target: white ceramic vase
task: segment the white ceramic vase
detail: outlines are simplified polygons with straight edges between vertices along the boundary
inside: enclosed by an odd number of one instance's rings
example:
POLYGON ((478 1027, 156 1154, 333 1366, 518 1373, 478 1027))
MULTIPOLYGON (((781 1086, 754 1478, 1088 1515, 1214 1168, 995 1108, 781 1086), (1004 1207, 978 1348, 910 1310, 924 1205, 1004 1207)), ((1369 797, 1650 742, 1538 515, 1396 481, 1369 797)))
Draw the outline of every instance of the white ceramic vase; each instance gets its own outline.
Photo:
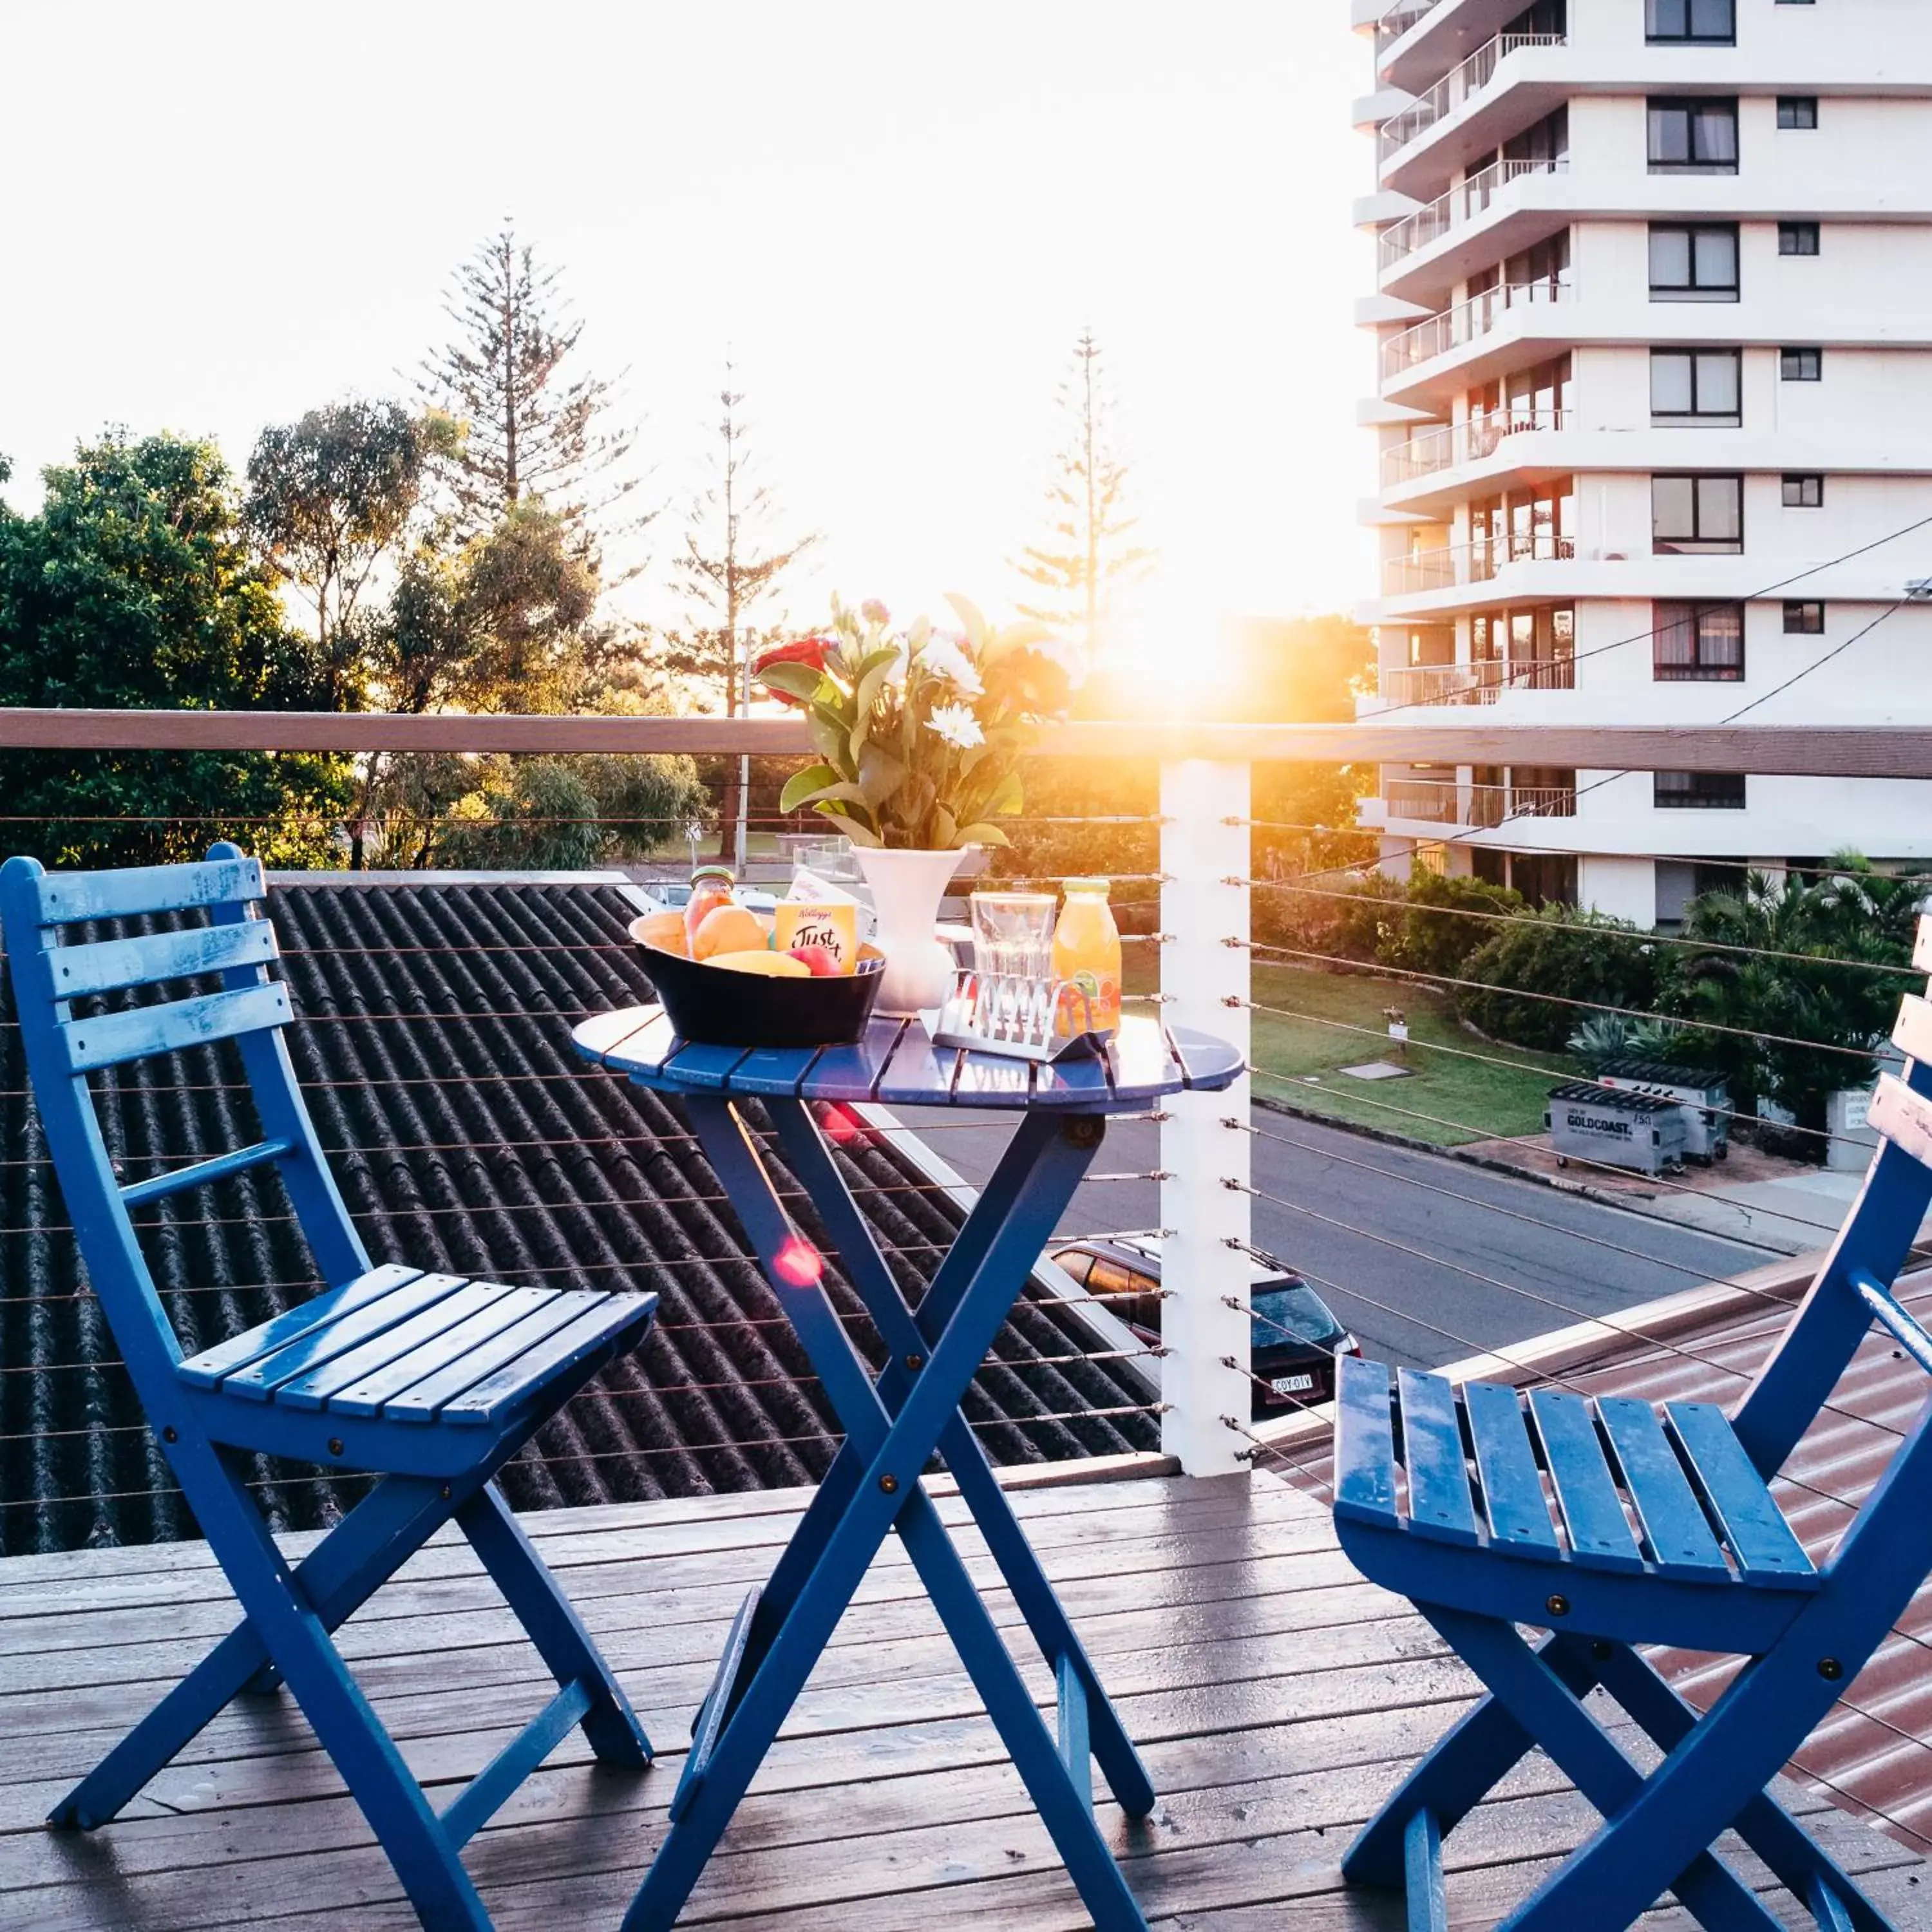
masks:
POLYGON ((886 1016, 907 1017, 938 1007, 951 990, 955 969, 952 952, 935 934, 942 898, 964 854, 961 850, 860 849, 853 854, 871 886, 878 922, 875 942, 884 957, 882 983, 874 1011, 886 1016))

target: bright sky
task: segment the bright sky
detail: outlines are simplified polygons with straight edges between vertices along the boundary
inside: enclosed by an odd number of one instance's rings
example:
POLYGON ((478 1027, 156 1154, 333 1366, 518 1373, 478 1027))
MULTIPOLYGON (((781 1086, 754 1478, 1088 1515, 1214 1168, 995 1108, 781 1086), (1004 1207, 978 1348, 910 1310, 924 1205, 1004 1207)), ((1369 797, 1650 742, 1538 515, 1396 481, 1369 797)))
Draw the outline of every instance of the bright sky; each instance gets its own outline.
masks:
POLYGON ((1164 610, 1277 614, 1345 608, 1369 582, 1354 502, 1372 488, 1369 439, 1353 423, 1370 366, 1349 314, 1370 272, 1348 208, 1370 176, 1348 110, 1369 71, 1338 0, 987 0, 948 9, 901 0, 329 0, 327 4, 6 0, 0 178, 10 184, 0 332, 0 451, 14 459, 14 502, 32 506, 39 469, 107 423, 214 434, 238 470, 260 427, 346 394, 404 394, 404 374, 448 332, 440 311, 452 268, 507 215, 565 276, 586 327, 581 353, 625 383, 650 467, 656 566, 629 598, 638 614, 662 616, 681 506, 703 476, 728 345, 736 362, 760 466, 788 513, 778 534, 824 530, 820 564, 790 597, 794 618, 811 619, 830 590, 883 596, 903 615, 958 588, 996 608, 1020 588, 1006 561, 1036 535, 1057 383, 1074 336, 1090 322, 1106 350, 1145 539, 1162 554, 1164 610))

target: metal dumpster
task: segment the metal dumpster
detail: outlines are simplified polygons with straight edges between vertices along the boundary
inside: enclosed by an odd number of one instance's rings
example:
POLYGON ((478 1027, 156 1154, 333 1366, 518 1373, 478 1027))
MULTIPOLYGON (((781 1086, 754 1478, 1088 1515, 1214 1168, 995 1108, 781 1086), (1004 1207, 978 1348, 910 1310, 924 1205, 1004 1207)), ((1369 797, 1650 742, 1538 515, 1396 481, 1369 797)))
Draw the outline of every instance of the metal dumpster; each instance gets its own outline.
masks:
POLYGON ((1683 1107, 1672 1101, 1580 1081, 1550 1089, 1546 1120, 1559 1167, 1575 1158, 1653 1174, 1682 1171, 1686 1152, 1683 1107))
POLYGON ((1610 1088, 1647 1094, 1677 1103, 1684 1109, 1685 1131, 1684 1152, 1689 1159, 1706 1162, 1727 1159, 1732 1105, 1726 1076, 1719 1070, 1628 1058, 1608 1062, 1596 1075, 1597 1083, 1610 1088))

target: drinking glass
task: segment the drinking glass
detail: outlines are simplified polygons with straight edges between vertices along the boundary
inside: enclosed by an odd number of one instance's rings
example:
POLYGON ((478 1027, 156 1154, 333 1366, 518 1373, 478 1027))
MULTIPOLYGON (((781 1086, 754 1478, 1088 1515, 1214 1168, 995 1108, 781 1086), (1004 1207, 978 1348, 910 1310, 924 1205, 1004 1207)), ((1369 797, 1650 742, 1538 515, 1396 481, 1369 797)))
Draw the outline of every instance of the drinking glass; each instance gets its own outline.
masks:
POLYGON ((974 892, 970 899, 976 970, 983 977, 994 980, 998 995, 994 1006, 998 1029, 1025 1030, 1034 1018, 1026 982, 1046 982, 1051 979, 1056 900, 1052 894, 1017 892, 974 892))

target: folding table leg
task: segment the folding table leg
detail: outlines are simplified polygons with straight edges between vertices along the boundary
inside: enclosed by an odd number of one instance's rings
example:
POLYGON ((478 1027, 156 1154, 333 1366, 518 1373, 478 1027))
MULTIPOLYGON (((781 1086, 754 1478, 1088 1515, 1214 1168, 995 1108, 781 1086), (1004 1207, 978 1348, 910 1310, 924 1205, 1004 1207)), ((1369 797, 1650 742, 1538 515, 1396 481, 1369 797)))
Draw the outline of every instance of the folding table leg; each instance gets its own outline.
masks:
MULTIPOLYGON (((968 1424, 956 1414, 940 1437, 940 1450, 1050 1670, 1069 1664, 1086 1692, 1091 1750, 1118 1800, 1131 1817, 1150 1813, 1156 1800, 1150 1778, 968 1424)), ((788 1158, 824 1217, 846 1269, 884 1340, 890 1356, 877 1390, 888 1412, 896 1413, 914 1378, 907 1359, 924 1354, 950 1316, 952 1298, 935 1285, 916 1313, 909 1309, 805 1106, 781 1100, 768 1106, 788 1158)), ((971 1250, 953 1252, 970 1266, 971 1250)))
MULTIPOLYGON (((988 1192, 969 1220, 974 1264, 954 1311, 896 1417, 889 1416, 850 1349, 822 1288, 779 1288, 788 1313, 818 1347, 829 1393, 867 1466, 775 1630, 695 1780, 692 1799, 670 1828, 624 1922, 627 1932, 662 1932, 671 1924, 884 1539, 896 1522, 974 1681, 980 1687, 1098 1925, 1107 1932, 1142 1932, 1144 1922, 917 1478, 1015 1300, 1017 1286, 1084 1172, 1092 1149, 1065 1136, 1062 1124, 1034 1115, 1022 1124, 1007 1158, 1023 1184, 988 1192)), ((689 1102, 693 1124, 767 1262, 790 1230, 755 1154, 726 1102, 706 1098, 689 1102)))

